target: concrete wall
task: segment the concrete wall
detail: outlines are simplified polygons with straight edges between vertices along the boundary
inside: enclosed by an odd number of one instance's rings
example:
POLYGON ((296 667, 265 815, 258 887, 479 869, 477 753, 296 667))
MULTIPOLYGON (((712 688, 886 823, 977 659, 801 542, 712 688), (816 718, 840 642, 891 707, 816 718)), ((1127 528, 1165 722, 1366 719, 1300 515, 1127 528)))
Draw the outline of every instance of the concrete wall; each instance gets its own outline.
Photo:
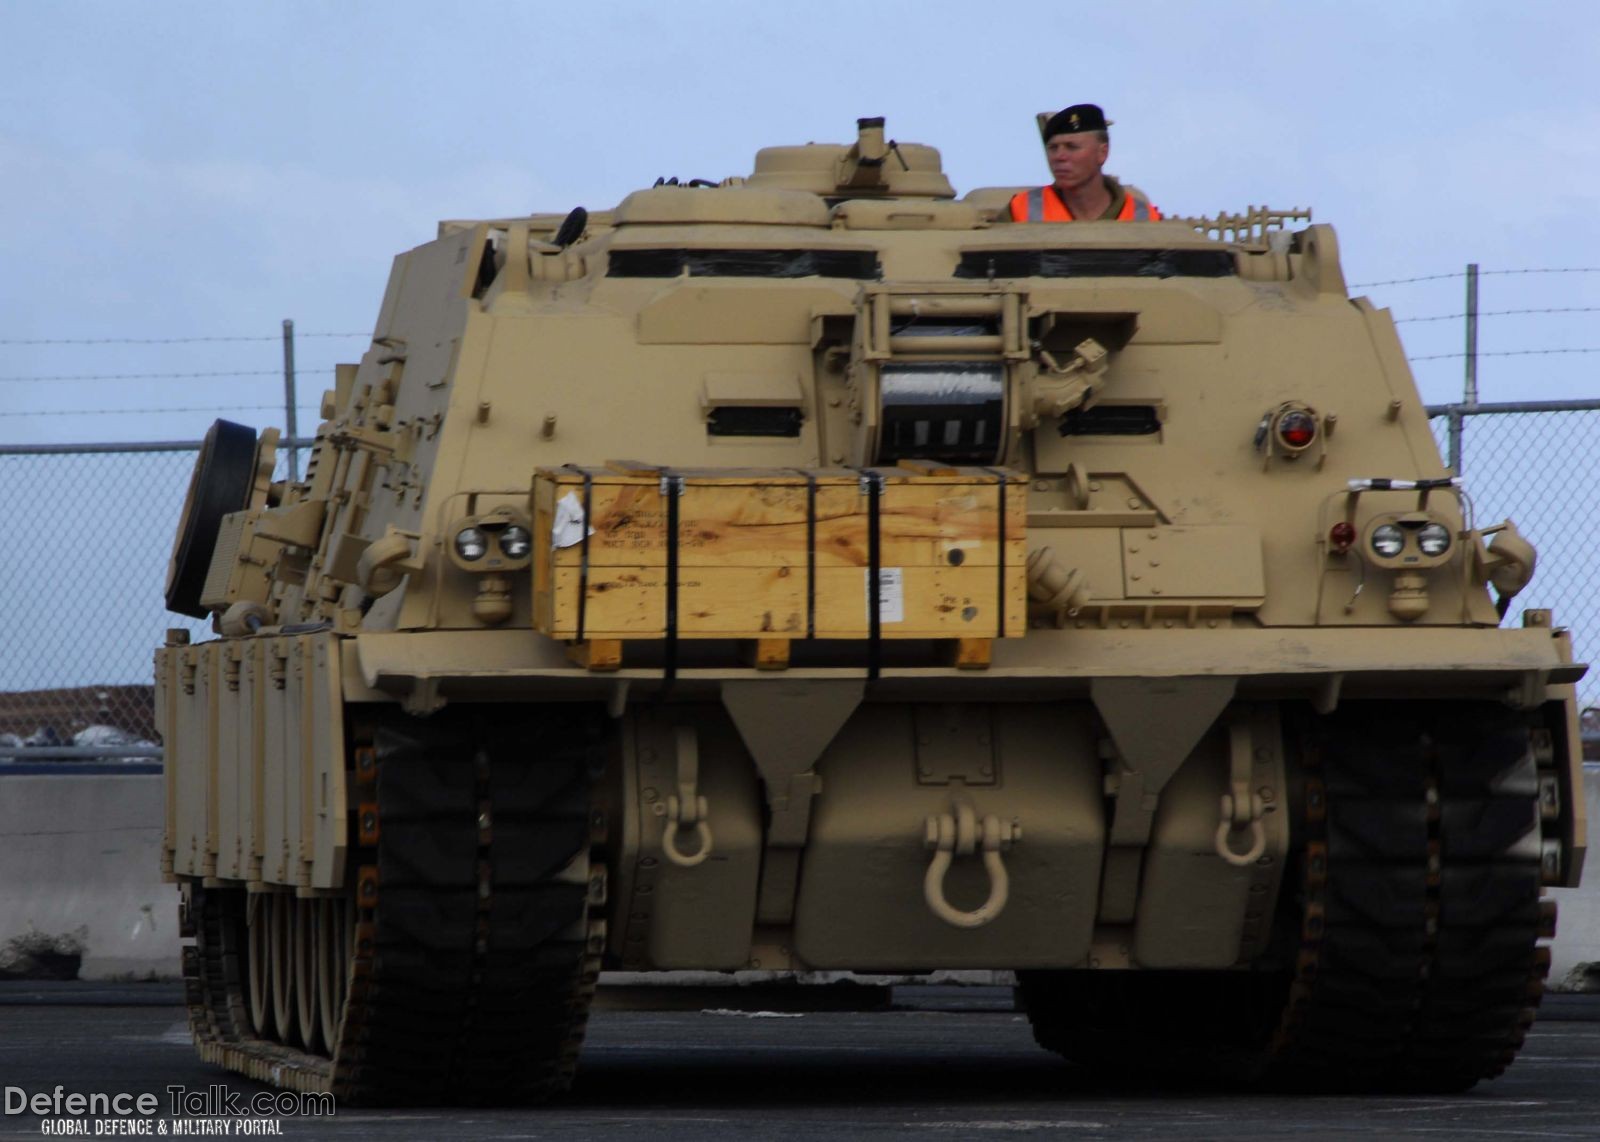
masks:
POLYGON ((1589 823, 1590 848, 1586 860, 1582 886, 1576 889, 1556 889, 1551 891, 1558 903, 1557 936, 1552 949, 1552 965, 1549 981, 1553 988, 1567 990, 1600 990, 1600 851, 1596 851, 1596 840, 1600 838, 1600 763, 1584 763, 1585 796, 1589 823), (1586 963, 1597 965, 1592 982, 1583 967, 1586 963))
POLYGON ((83 935, 82 979, 104 979, 131 975, 179 976, 178 887, 162 882, 159 870, 163 805, 160 775, 0 776, 0 949, 14 938, 36 932, 49 937, 83 935))
MULTIPOLYGON (((0 777, 0 949, 11 939, 34 931, 53 938, 84 930, 83 979, 103 979, 129 975, 174 977, 179 974, 178 890, 159 879, 159 852, 163 811, 161 778, 157 775, 6 776, 0 777)), ((1600 852, 1591 853, 1584 888, 1554 891, 1560 908, 1550 981, 1553 986, 1583 983, 1583 964, 1600 962, 1600 852)), ((1600 821, 1600 764, 1586 765, 1585 786, 1590 821, 1600 821)), ((1591 985, 1600 987, 1600 967, 1591 985)))

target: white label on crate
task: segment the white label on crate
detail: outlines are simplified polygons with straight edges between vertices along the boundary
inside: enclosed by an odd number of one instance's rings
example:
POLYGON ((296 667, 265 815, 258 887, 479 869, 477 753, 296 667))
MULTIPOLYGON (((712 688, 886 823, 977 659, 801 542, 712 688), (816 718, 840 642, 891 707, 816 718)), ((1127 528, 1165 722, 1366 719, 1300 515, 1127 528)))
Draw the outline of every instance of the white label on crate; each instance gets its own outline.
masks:
MULTIPOLYGON (((552 549, 571 547, 582 542, 585 532, 585 516, 582 504, 575 493, 569 492, 557 502, 552 523, 551 536, 552 549)), ((594 529, 590 526, 587 533, 593 535, 594 529)))
POLYGON ((879 619, 880 623, 904 622, 904 593, 903 568, 879 568, 877 599, 879 619))

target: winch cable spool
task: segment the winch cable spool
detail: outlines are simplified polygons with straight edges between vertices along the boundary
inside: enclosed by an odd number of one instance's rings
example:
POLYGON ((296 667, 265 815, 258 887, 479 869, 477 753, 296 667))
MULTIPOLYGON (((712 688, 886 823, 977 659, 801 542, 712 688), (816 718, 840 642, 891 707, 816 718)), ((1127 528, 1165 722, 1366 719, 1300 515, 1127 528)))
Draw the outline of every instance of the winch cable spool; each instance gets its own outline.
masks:
POLYGON ((955 463, 998 464, 1005 444, 1005 368, 997 362, 947 362, 895 360, 881 367, 878 388, 879 414, 875 463, 892 464, 901 459, 932 459, 955 463))

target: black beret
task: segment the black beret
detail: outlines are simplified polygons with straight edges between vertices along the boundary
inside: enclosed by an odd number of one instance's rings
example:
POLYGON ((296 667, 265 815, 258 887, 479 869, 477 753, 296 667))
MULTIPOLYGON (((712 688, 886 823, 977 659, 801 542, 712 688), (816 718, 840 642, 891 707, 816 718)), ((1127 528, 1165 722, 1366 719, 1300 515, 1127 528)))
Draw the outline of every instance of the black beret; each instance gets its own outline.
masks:
POLYGON ((1057 135, 1106 130, 1111 124, 1105 117, 1101 108, 1093 104, 1076 104, 1068 107, 1052 116, 1044 126, 1043 136, 1046 141, 1057 135))

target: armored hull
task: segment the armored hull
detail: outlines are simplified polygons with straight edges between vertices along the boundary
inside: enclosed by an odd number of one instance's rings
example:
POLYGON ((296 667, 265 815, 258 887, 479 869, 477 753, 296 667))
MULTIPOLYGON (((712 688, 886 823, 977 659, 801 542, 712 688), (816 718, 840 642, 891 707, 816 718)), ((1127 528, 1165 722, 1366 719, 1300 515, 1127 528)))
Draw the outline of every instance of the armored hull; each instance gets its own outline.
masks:
POLYGON ((216 639, 157 650, 158 707, 167 753, 166 872, 184 891, 191 1024, 202 1056, 266 1081, 365 1102, 502 1102, 547 1098, 570 1082, 599 969, 1013 969, 1040 1043, 1082 1062, 1164 1062, 1309 1087, 1462 1089, 1508 1065, 1538 1004, 1555 916, 1542 887, 1578 883, 1584 834, 1571 640, 1543 611, 1500 625, 1535 556, 1509 523, 1482 526, 1440 458, 1389 316, 1346 292, 1332 229, 1280 212, 1147 223, 1004 224, 1008 188, 954 195, 931 148, 885 142, 881 122, 863 121, 854 145, 768 148, 748 178, 638 191, 612 210, 441 224, 437 240, 397 257, 369 352, 335 374, 304 481, 272 481, 275 435, 220 424, 201 455, 169 572, 168 606, 214 619, 216 639))

